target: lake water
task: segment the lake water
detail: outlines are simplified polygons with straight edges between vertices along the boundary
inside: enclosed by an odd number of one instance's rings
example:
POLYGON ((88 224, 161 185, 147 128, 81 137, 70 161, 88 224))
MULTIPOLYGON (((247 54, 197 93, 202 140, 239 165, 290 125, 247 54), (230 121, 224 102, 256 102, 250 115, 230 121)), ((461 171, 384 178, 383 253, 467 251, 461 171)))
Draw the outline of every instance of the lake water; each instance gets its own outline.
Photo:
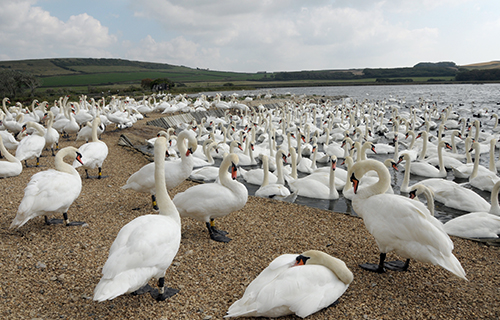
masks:
MULTIPOLYGON (((481 129, 487 132, 492 130, 494 123, 494 119, 490 120, 490 114, 497 113, 500 106, 500 84, 487 84, 477 85, 465 84, 455 85, 444 84, 440 85, 405 85, 371 86, 345 86, 323 87, 279 88, 244 91, 236 91, 241 96, 252 96, 269 93, 276 95, 283 95, 292 94, 297 96, 304 95, 321 97, 344 96, 359 101, 367 100, 370 102, 385 101, 389 104, 399 104, 401 111, 409 110, 409 107, 423 101, 436 103, 438 108, 452 105, 454 110, 461 116, 472 120, 479 119, 482 125, 481 129), (483 109, 488 109, 488 116, 473 119, 473 114, 483 109)), ((350 201, 343 198, 341 193, 340 199, 329 201, 298 197, 296 203, 328 210, 355 215, 351 207, 350 201)), ((466 212, 450 209, 436 202, 435 216, 443 222, 447 221, 466 212)), ((391 169, 393 180, 393 188, 395 193, 399 193, 399 187, 403 179, 404 170, 396 172, 391 169)), ((465 184, 465 186, 472 189, 489 201, 490 193, 475 189, 465 184)), ((481 164, 488 167, 489 154, 481 154, 481 164)), ((416 183, 424 178, 412 175, 410 179, 410 185, 416 183)), ((367 157, 383 160, 389 157, 388 155, 371 155, 367 157)), ((254 193, 259 186, 247 185, 250 194, 254 193)), ((462 153, 464 147, 462 143, 456 146, 462 153)), ((448 172, 448 179, 453 180, 453 172, 448 172)), ((454 180, 459 183, 466 183, 468 180, 454 180)), ((228 96, 235 92, 222 92, 228 96)), ((377 142, 386 143, 383 138, 377 142)), ((209 96, 214 93, 204 93, 209 96)))

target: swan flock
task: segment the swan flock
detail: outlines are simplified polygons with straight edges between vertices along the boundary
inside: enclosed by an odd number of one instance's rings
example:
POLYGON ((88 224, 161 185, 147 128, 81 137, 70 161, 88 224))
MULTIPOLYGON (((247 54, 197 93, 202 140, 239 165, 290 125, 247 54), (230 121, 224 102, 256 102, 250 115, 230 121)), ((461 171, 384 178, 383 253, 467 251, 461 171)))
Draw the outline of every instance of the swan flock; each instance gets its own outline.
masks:
MULTIPOLYGON (((500 185, 495 154, 499 137, 496 131, 481 131, 480 127, 490 119, 472 120, 458 117, 452 106, 442 106, 423 100, 411 105, 381 101, 327 100, 293 96, 272 106, 243 104, 234 94, 227 103, 219 93, 212 101, 203 94, 194 102, 185 95, 158 94, 140 99, 114 96, 96 101, 82 96, 77 102, 63 96, 50 107, 48 102, 11 106, 8 98, 3 99, 0 130, 0 179, 26 178, 24 196, 10 227, 21 230, 28 222, 36 225, 38 216, 43 216, 46 225, 64 222, 64 226, 87 226, 85 222, 69 221, 68 209, 78 210, 73 204, 85 189, 82 178, 91 183, 101 183, 106 166, 118 165, 107 163, 108 145, 99 138, 111 130, 128 131, 136 123, 155 113, 164 117, 217 110, 224 116, 206 116, 198 122, 194 120, 172 124, 168 131, 158 127, 158 136, 147 141, 154 150, 154 162, 137 169, 121 187, 126 192, 139 192, 151 195, 153 214, 140 216, 123 225, 109 249, 100 280, 96 285, 93 299, 102 302, 129 293, 138 294, 149 293, 155 300, 162 301, 175 295, 179 290, 166 287, 165 277, 182 243, 182 220, 190 217, 204 224, 213 243, 230 243, 229 232, 215 228, 215 220, 237 212, 245 206, 250 194, 247 185, 256 185, 255 196, 293 202, 297 197, 333 201, 343 198, 349 199, 356 214, 361 218, 380 251, 379 263, 361 263, 361 269, 382 273, 392 270, 405 271, 409 269, 411 259, 440 266, 459 278, 466 280, 466 269, 453 253, 453 236, 468 238, 498 238, 499 229, 486 228, 499 223, 498 194, 500 185), (464 217, 445 224, 435 217, 434 211, 418 200, 409 198, 410 181, 421 182, 430 198, 446 206, 464 211, 464 217), (200 183, 172 196, 168 193, 187 179, 200 183), (41 156, 54 157, 54 169, 38 168, 41 156), (405 177, 402 183, 391 178, 391 170, 403 170, 405 177), (391 251, 407 261, 384 261, 391 251), (60 139, 69 139, 71 146, 58 150, 60 139), (491 204, 480 197, 481 192, 491 192, 491 204), (98 169, 96 180, 91 182, 88 170, 98 169), (481 154, 489 156, 489 166, 481 164, 481 154), (155 290, 147 284, 152 278, 159 282, 155 290), (52 214, 63 214, 63 219, 48 219, 52 214), (36 169, 27 166, 30 159, 36 160, 36 169), (453 183, 453 172, 461 173, 453 183), (435 136, 430 128, 439 128, 435 136), (469 226, 478 226, 470 233, 469 226)), ((354 274, 343 261, 325 252, 312 249, 299 254, 290 253, 277 256, 246 288, 239 299, 228 308, 227 317, 277 317, 292 314, 304 317, 328 307, 340 298, 353 282, 354 274)))

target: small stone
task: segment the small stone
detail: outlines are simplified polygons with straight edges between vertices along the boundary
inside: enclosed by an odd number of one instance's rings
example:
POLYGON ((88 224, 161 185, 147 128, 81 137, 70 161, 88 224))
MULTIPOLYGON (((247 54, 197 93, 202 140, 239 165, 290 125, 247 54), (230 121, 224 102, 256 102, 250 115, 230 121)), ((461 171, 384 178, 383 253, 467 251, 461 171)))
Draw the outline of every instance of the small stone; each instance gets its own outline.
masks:
POLYGON ((65 279, 66 275, 65 274, 61 274, 57 276, 57 280, 62 281, 65 279))
POLYGON ((38 269, 44 269, 46 268, 46 264, 42 262, 40 262, 40 261, 36 263, 35 267, 38 269))

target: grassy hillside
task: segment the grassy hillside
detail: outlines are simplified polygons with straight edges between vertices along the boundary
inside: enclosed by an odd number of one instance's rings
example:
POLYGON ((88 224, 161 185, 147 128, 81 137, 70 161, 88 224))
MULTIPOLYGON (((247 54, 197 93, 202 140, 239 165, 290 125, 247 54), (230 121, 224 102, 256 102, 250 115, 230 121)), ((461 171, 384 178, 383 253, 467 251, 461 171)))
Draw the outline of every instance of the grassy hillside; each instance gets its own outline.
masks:
POLYGON ((500 61, 493 61, 489 62, 478 63, 466 65, 461 66, 462 68, 471 69, 469 70, 476 69, 495 69, 500 68, 500 61))

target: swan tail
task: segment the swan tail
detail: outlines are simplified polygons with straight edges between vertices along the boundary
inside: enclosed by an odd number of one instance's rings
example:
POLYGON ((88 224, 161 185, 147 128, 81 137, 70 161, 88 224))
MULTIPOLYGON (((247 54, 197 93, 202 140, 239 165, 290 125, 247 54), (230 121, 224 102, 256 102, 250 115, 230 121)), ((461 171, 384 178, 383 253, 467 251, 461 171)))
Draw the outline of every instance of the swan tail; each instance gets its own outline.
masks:
POLYGON ((447 257, 443 257, 442 262, 441 260, 438 264, 442 267, 459 277, 465 280, 469 280, 466 278, 466 274, 458 259, 452 254, 451 255, 447 257))
POLYGON ((152 268, 143 268, 143 270, 133 269, 123 272, 111 278, 104 276, 101 279, 94 290, 94 295, 93 300, 101 302, 107 300, 111 300, 126 293, 134 292, 147 284, 149 280, 155 276, 155 270, 152 268))

